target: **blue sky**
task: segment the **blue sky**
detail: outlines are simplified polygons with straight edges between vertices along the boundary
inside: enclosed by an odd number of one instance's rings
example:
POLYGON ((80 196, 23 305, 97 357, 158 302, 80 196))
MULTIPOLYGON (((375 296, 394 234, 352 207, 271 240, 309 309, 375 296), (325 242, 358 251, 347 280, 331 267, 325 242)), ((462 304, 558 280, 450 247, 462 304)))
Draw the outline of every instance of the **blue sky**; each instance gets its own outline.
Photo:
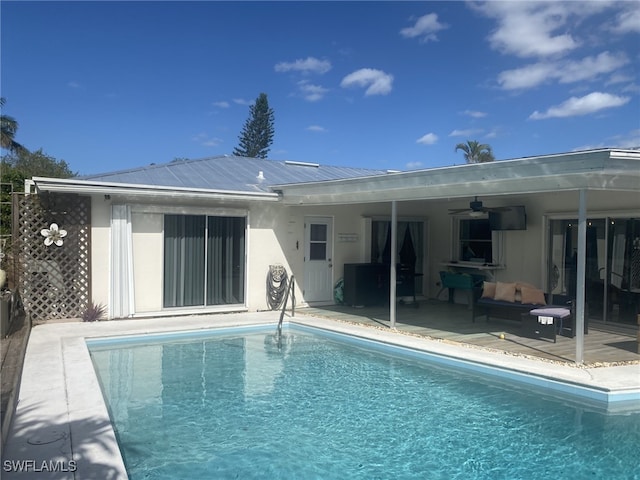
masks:
POLYGON ((252 102, 263 91, 275 113, 275 134, 269 158, 375 168, 409 170, 464 163, 462 152, 454 152, 457 143, 475 140, 492 145, 497 160, 602 147, 640 148, 640 9, 637 2, 323 2, 1 2, 1 92, 6 101, 3 113, 13 116, 20 124, 16 140, 32 150, 40 148, 82 174, 119 170, 183 158, 197 158, 232 153, 252 102))

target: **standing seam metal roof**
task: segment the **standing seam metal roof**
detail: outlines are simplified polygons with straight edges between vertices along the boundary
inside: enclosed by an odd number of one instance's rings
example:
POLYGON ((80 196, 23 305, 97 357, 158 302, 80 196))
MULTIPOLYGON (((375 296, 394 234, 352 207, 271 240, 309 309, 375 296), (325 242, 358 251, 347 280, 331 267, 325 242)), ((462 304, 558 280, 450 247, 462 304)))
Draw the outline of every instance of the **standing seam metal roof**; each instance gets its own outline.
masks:
POLYGON ((150 165, 142 167, 114 172, 75 177, 79 180, 92 180, 103 182, 158 186, 253 192, 269 192, 272 185, 312 182, 382 175, 386 174, 386 170, 328 166, 298 162, 294 162, 232 156, 227 155, 191 160, 177 160, 167 163, 150 165), (259 178, 261 171, 263 179, 259 178))

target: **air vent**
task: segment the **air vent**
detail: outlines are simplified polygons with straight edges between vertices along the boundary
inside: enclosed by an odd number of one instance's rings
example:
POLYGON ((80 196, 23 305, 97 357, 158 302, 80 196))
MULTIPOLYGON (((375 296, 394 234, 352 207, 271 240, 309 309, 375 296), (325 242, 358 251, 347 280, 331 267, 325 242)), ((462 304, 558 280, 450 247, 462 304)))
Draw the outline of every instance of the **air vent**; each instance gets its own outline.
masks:
POLYGON ((286 166, 287 165, 300 166, 309 167, 313 167, 318 168, 321 164, 305 162, 293 161, 285 161, 286 166))

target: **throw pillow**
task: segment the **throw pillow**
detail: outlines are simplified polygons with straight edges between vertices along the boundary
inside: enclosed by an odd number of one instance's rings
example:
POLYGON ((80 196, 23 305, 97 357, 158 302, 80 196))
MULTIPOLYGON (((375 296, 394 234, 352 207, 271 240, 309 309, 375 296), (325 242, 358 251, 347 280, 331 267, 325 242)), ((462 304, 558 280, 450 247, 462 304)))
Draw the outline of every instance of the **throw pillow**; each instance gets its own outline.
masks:
POLYGON ((496 288, 496 284, 492 282, 484 282, 483 285, 482 298, 489 298, 493 299, 495 296, 496 288))
POLYGON ((522 299, 522 303, 525 304, 546 305, 545 295, 543 291, 539 289, 522 286, 521 289, 522 299))
POLYGON ((516 283, 512 283, 496 282, 496 292, 494 298, 496 300, 510 302, 515 302, 516 283))

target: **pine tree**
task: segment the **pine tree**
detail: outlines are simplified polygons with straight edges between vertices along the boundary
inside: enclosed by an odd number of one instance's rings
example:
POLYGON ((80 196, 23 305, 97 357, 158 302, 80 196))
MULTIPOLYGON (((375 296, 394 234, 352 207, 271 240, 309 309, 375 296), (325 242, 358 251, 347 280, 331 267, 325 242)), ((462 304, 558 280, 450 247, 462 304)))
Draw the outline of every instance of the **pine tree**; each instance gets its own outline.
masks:
POLYGON ((262 158, 266 158, 273 140, 274 130, 274 111, 269 107, 266 93, 260 93, 254 105, 250 105, 250 116, 246 121, 239 137, 239 145, 234 149, 233 154, 238 156, 262 158))

